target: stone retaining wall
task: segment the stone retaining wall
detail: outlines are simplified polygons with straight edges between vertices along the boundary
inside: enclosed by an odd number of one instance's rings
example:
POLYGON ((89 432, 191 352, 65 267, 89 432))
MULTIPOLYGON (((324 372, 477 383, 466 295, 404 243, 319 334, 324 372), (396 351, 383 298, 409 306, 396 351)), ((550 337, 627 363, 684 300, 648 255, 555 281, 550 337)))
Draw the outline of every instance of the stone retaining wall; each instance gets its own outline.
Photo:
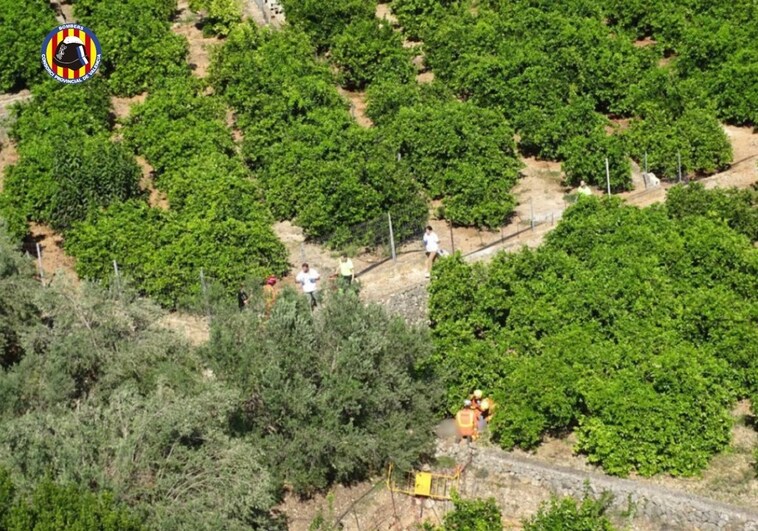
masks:
MULTIPOLYGON (((627 523, 631 529, 726 531, 758 531, 758 510, 733 506, 680 491, 669 490, 639 481, 612 477, 597 473, 580 471, 509 454, 496 449, 478 448, 473 450, 471 463, 466 471, 461 490, 468 497, 495 497, 505 516, 522 518, 534 514, 541 503, 552 495, 582 497, 586 489, 596 496, 607 490, 613 495, 612 507, 618 515, 631 509, 632 515, 627 523)), ((468 459, 467 450, 454 446, 441 444, 440 454, 455 458, 461 464, 468 459)))
POLYGON ((424 325, 428 324, 427 306, 429 297, 427 289, 427 282, 404 291, 390 295, 378 301, 391 315, 399 316, 406 320, 409 324, 424 325))

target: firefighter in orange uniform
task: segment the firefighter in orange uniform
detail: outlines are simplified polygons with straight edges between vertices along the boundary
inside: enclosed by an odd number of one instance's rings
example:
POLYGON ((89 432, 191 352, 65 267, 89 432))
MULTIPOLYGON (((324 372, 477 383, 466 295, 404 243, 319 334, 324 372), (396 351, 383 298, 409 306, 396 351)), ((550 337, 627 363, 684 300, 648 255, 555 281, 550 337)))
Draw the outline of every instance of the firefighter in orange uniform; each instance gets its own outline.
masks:
POLYGON ((474 408, 471 401, 467 399, 464 402, 464 408, 457 412, 455 418, 456 426, 459 439, 468 439, 471 441, 475 440, 477 435, 477 426, 479 414, 478 410, 474 408))

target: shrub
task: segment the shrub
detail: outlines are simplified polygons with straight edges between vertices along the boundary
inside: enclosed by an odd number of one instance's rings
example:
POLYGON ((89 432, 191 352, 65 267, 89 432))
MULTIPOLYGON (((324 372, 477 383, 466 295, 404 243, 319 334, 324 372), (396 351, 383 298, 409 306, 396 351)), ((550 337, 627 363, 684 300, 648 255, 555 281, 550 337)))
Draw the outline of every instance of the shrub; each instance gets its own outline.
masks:
MULTIPOLYGON (((663 472, 689 476, 704 468, 711 456, 727 447, 730 435, 729 409, 736 396, 745 396, 754 387, 758 338, 755 325, 756 253, 748 239, 731 229, 718 213, 730 200, 738 213, 750 208, 741 196, 695 189, 686 195, 675 189, 671 209, 657 207, 641 210, 612 201, 586 200, 572 207, 541 249, 497 256, 489 266, 465 264, 459 256, 438 262, 430 290, 430 311, 436 348, 432 362, 448 386, 447 406, 453 409, 464 394, 477 387, 494 396, 500 406, 490 429, 503 447, 538 445, 545 433, 560 434, 578 427, 579 449, 610 473, 623 475, 635 470, 644 476, 663 472), (693 212, 683 213, 689 202, 693 212)), ((741 226, 746 217, 734 216, 741 226)))
POLYGON ((207 366, 182 337, 155 324, 163 319, 163 313, 152 303, 135 295, 126 284, 114 296, 83 282, 74 288, 61 281, 43 287, 23 270, 0 279, 0 290, 10 282, 25 290, 3 291, 5 303, 16 309, 30 297, 38 310, 24 322, 10 321, 10 326, 23 341, 25 347, 20 359, 0 372, 0 466, 12 472, 13 486, 0 470, 0 526, 4 529, 58 529, 66 526, 84 529, 137 529, 141 521, 149 529, 194 529, 200 527, 231 529, 278 529, 270 512, 278 490, 271 471, 263 467, 257 441, 232 436, 228 428, 241 399, 239 392, 200 373, 207 366), (9 500, 9 490, 16 491, 15 499, 9 500), (123 505, 131 506, 133 517, 128 514, 123 505))
POLYGON ((114 201, 124 200, 140 195, 139 183, 141 172, 132 155, 122 144, 109 140, 109 100, 102 84, 95 82, 89 87, 54 87, 50 82, 34 88, 34 101, 16 108, 17 119, 10 132, 19 144, 20 162, 7 170, 3 201, 5 208, 15 218, 14 223, 31 220, 47 223, 58 229, 66 229, 74 222, 84 219, 90 211, 107 205, 114 201), (71 129, 71 123, 81 124, 78 128, 71 129))
POLYGON ((353 22, 363 20, 373 20, 375 13, 375 0, 334 0, 325 4, 318 0, 283 0, 282 4, 289 23, 303 30, 311 36, 319 51, 324 51, 332 45, 334 38, 353 22))
POLYGON ((24 157, 20 163, 9 170, 5 193, 12 197, 14 203, 22 205, 21 210, 27 219, 50 224, 54 229, 67 229, 75 222, 84 219, 90 211, 107 205, 114 201, 123 200, 140 195, 139 183, 141 172, 130 152, 120 144, 111 142, 106 136, 86 137, 73 135, 53 145, 27 145, 21 150, 24 157))
MULTIPOLYGON (((48 479, 44 479, 36 487, 30 501, 18 499, 10 505, 13 495, 8 496, 5 510, 0 509, 0 526, 9 531, 22 531, 32 529, 76 528, 91 529, 99 529, 105 531, 138 531, 144 529, 138 519, 119 503, 108 493, 91 493, 83 490, 75 485, 61 486, 48 479)), ((1 471, 0 478, 7 477, 7 472, 1 471)), ((0 492, 8 488, 0 487, 0 492)))
POLYGON ((320 311, 312 314, 305 299, 291 291, 280 294, 268 320, 261 320, 254 311, 246 311, 216 324, 205 352, 222 380, 239 388, 245 397, 239 412, 238 431, 263 445, 266 461, 296 493, 309 494, 325 488, 333 482, 351 482, 381 471, 390 460, 405 468, 433 450, 434 405, 437 398, 435 380, 419 367, 429 354, 429 344, 423 335, 396 319, 391 319, 377 306, 364 306, 353 293, 331 295, 320 311))
POLYGON ((367 102, 366 115, 378 126, 385 125, 395 118, 402 107, 411 107, 421 103, 421 87, 417 84, 401 83, 394 80, 383 80, 372 84, 366 90, 367 102))
POLYGON ((721 189, 706 190, 700 183, 694 183, 687 186, 677 186, 668 191, 666 209, 673 218, 682 219, 696 217, 706 217, 715 221, 722 221, 739 233, 743 234, 752 241, 758 241, 758 194, 753 190, 721 189))
POLYGON ((430 27, 434 27, 434 21, 438 20, 444 16, 445 11, 454 7, 455 2, 451 0, 394 0, 391 4, 393 13, 397 18, 404 31, 410 38, 417 39, 421 38, 428 31, 430 27))
POLYGON ((237 112, 238 123, 244 129, 252 125, 261 125, 265 130, 267 143, 277 138, 281 128, 292 121, 306 117, 309 113, 322 108, 347 110, 347 106, 334 88, 331 73, 326 65, 314 59, 315 49, 304 33, 288 28, 277 32, 258 28, 252 22, 238 26, 232 31, 222 47, 216 49, 210 69, 210 78, 215 88, 237 112), (287 61, 281 61, 281 57, 287 57, 287 61))
POLYGON ((78 0, 75 4, 75 14, 78 20, 89 27, 97 34, 100 41, 107 44, 103 51, 103 72, 109 76, 110 87, 117 95, 132 96, 148 89, 154 82, 167 78, 189 74, 189 67, 185 60, 188 48, 186 38, 170 32, 170 24, 175 12, 176 0, 78 0))
POLYGON ((631 179, 631 165, 622 140, 616 135, 607 135, 603 129, 598 129, 589 136, 577 136, 570 140, 561 147, 561 155, 564 160, 562 168, 566 175, 566 180, 576 187, 582 180, 589 184, 593 184, 602 189, 606 189, 606 167, 605 162, 608 158, 608 165, 611 190, 616 192, 630 189, 632 184, 631 179))
MULTIPOLYGON (((11 246, 6 233, 3 221, 0 217, 0 297, 3 301, 3 311, 0 315, 0 369, 7 369, 22 359, 25 349, 23 342, 24 333, 31 328, 38 313, 32 294, 36 286, 32 278, 33 267, 30 261, 22 258, 11 246)), ((0 505, 2 501, 2 481, 0 481, 0 505)))
POLYGON ((79 224, 67 240, 67 247, 77 258, 77 270, 84 278, 105 280, 111 278, 110 265, 114 258, 136 283, 141 291, 154 297, 163 304, 173 307, 199 292, 201 270, 231 293, 244 278, 281 274, 288 269, 286 250, 271 228, 272 218, 257 184, 235 152, 231 135, 224 123, 225 109, 219 100, 202 94, 202 83, 188 78, 179 78, 166 81, 132 112, 124 130, 124 138, 155 167, 157 187, 166 191, 172 211, 166 212, 131 202, 92 216, 84 223, 79 224))
POLYGON ((233 27, 241 21, 242 13, 238 0, 191 0, 189 5, 192 10, 197 11, 204 11, 205 15, 202 22, 203 33, 207 35, 217 35, 224 36, 228 35, 233 27))
POLYGON ((211 206, 207 213, 198 216, 194 211, 178 214, 150 208, 146 204, 126 203, 97 214, 77 225, 67 236, 66 249, 77 258, 77 271, 83 278, 106 280, 112 279, 112 262, 114 258, 120 265, 121 271, 135 282, 141 291, 167 306, 174 307, 201 292, 200 276, 201 268, 209 279, 215 279, 230 293, 246 278, 264 278, 270 274, 282 275, 288 268, 286 250, 273 233, 268 216, 263 214, 251 219, 237 219, 226 216, 224 210, 211 206))
POLYGON ((568 497, 560 499, 554 498, 542 504, 537 514, 523 522, 525 531, 612 531, 616 529, 606 515, 610 500, 609 496, 604 495, 600 499, 596 500, 586 496, 580 501, 568 497))
POLYGON ((682 175, 701 174, 711 174, 726 168, 732 160, 732 148, 720 124, 709 111, 691 110, 675 120, 663 113, 652 115, 644 120, 634 120, 626 134, 628 148, 633 158, 639 162, 643 161, 646 153, 649 171, 668 179, 678 178, 678 156, 681 157, 682 175))
POLYGON ((144 155, 159 175, 169 170, 176 170, 192 163, 195 158, 206 158, 219 153, 227 158, 235 156, 234 145, 230 132, 224 123, 225 111, 222 101, 202 95, 200 82, 189 78, 179 78, 166 81, 161 87, 152 92, 145 102, 132 109, 123 136, 135 150, 144 155))
POLYGON ((30 86, 47 76, 41 67, 39 58, 41 45, 45 37, 57 24, 53 11, 46 0, 32 0, 20 2, 15 0, 1 0, 0 5, 0 47, 3 51, 0 61, 0 92, 10 92, 30 86))
POLYGON ((512 131, 497 113, 472 104, 450 101, 402 108, 387 129, 390 141, 401 157, 401 162, 417 180, 427 188, 433 198, 441 198, 445 206, 445 214, 452 222, 463 225, 488 226, 494 227, 502 224, 516 205, 509 191, 516 181, 521 164, 516 157, 512 131))
POLYGON ((336 37, 331 50, 334 63, 340 68, 340 76, 343 86, 350 89, 359 90, 378 80, 391 79, 407 84, 413 77, 414 69, 410 62, 410 52, 403 48, 401 36, 392 29, 388 24, 369 19, 354 22, 336 37))
POLYGON ((758 93, 754 81, 758 75, 758 50, 754 47, 750 49, 743 49, 731 56, 728 61, 724 62, 714 75, 711 92, 718 108, 719 116, 727 121, 740 125, 758 125, 758 93))
POLYGON ((527 153, 550 159, 561 159, 563 145, 577 137, 587 137, 595 133, 607 123, 606 119, 594 110, 591 101, 583 98, 576 98, 569 105, 543 109, 535 107, 526 112, 520 120, 520 148, 527 153))
POLYGON ((109 131, 111 126, 110 111, 111 113, 110 97, 105 82, 98 76, 83 84, 65 85, 52 80, 36 85, 32 91, 33 99, 29 102, 18 105, 13 108, 14 119, 9 134, 22 148, 25 143, 38 141, 42 138, 51 138, 57 141, 65 133, 71 133, 72 124, 76 124, 76 131, 81 134, 92 135, 109 131))
POLYGON ((453 503, 454 509, 446 514, 444 518, 443 531, 498 531, 502 529, 502 519, 500 510, 493 497, 486 500, 464 500, 457 496, 453 496, 453 503))
POLYGON ((426 219, 426 209, 418 188, 403 167, 396 162, 396 151, 382 139, 382 132, 359 128, 350 118, 345 105, 332 84, 328 69, 313 59, 313 48, 303 34, 289 30, 273 33, 256 29, 248 25, 237 28, 220 51, 211 75, 218 90, 238 112, 238 121, 244 130, 243 155, 260 180, 266 201, 277 218, 296 220, 309 237, 328 241, 335 246, 350 244, 371 246, 376 240, 377 231, 353 231, 355 225, 372 222, 391 211, 395 215, 401 213, 405 233, 395 233, 398 240, 407 237, 409 230, 417 230, 426 219), (293 60, 284 64, 275 57, 287 53, 293 60))

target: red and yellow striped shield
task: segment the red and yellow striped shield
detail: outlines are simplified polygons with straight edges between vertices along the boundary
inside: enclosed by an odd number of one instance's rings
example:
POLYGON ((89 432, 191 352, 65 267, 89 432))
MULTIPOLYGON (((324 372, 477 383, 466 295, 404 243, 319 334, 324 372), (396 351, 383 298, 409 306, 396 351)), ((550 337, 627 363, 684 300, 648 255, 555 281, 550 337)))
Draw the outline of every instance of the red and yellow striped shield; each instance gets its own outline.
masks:
POLYGON ((85 81, 94 75, 100 65, 101 59, 101 50, 99 42, 92 30, 77 24, 66 24, 56 28, 47 35, 42 47, 42 62, 45 69, 51 77, 65 83, 77 83, 85 81), (61 57, 61 52, 70 46, 72 49, 67 52, 77 59, 72 67, 70 61, 63 65, 56 59, 61 57), (69 44, 62 48, 58 46, 65 42, 69 44))

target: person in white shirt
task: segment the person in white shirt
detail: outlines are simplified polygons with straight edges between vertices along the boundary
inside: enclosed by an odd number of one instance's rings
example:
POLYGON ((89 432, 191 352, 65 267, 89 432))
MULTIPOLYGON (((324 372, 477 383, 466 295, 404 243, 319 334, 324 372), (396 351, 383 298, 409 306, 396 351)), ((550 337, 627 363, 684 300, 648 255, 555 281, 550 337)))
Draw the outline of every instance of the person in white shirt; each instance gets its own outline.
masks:
POLYGON ((578 188, 577 192, 579 196, 591 196, 593 195, 591 189, 587 186, 586 182, 582 180, 579 187, 578 188))
POLYGON ((423 239, 427 258, 426 263, 426 278, 430 278, 430 273, 434 262, 439 252, 439 238, 433 230, 431 226, 427 226, 423 239))
POLYGON ((319 274, 315 269, 311 269, 308 263, 303 263, 301 273, 300 271, 296 277, 296 282, 302 285, 303 292, 310 298, 311 310, 317 306, 316 294, 317 288, 317 282, 320 278, 319 274))

